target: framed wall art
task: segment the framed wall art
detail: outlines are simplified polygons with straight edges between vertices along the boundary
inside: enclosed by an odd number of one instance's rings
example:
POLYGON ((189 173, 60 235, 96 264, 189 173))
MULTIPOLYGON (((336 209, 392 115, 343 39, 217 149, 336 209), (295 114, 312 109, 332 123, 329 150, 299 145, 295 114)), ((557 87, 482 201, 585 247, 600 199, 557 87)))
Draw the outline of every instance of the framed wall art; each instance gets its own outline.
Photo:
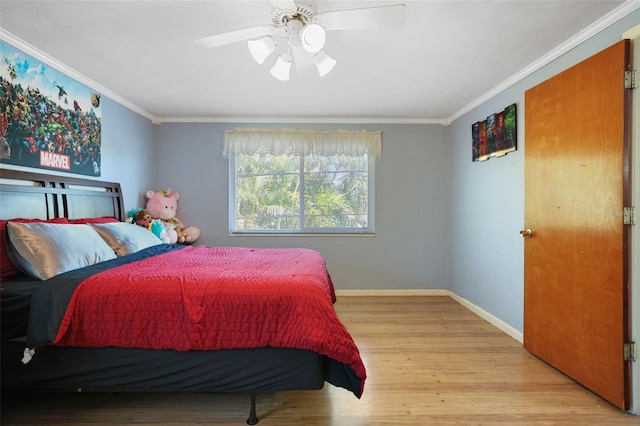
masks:
POLYGON ((0 162, 22 166, 40 168, 93 176, 101 176, 101 120, 100 95, 66 75, 47 65, 10 44, 0 39, 0 162))
POLYGON ((472 125, 472 161, 476 162, 480 161, 484 161, 492 157, 496 157, 503 156, 517 149, 517 116, 516 103, 510 105, 500 112, 492 114, 482 121, 477 122, 472 125))

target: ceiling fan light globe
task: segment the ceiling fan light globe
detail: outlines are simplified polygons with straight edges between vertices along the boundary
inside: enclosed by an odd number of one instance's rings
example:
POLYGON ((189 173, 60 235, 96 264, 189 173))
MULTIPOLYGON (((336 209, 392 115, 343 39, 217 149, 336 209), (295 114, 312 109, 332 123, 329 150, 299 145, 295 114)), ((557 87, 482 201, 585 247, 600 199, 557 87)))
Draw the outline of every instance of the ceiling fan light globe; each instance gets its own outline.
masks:
POLYGON ((259 64, 263 64, 265 60, 276 48, 275 43, 271 37, 267 36, 257 40, 249 40, 247 44, 250 53, 254 60, 259 64))
POLYGON ((336 60, 327 55, 324 51, 320 51, 313 56, 312 59, 316 67, 320 77, 322 77, 329 73, 335 66, 337 62, 336 60))
POLYGON ((271 75, 275 78, 282 81, 287 81, 290 79, 290 75, 291 61, 284 59, 281 54, 277 59, 275 64, 270 70, 271 75))
POLYGON ((324 47, 326 40, 326 34, 324 29, 321 25, 313 23, 305 25, 300 32, 300 41, 303 47, 307 52, 312 53, 316 53, 320 51, 324 47))

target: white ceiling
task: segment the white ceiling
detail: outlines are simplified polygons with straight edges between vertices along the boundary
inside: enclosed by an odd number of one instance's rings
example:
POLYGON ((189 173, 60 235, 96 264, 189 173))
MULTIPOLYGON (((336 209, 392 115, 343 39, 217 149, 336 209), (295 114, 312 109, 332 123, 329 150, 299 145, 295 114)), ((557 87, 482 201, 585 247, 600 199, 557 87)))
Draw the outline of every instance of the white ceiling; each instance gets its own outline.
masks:
POLYGON ((0 5, 0 35, 7 41, 56 65, 63 65, 77 78, 94 89, 155 121, 326 121, 439 122, 446 124, 497 92, 640 6, 639 1, 477 1, 316 1, 318 12, 402 3, 406 4, 406 26, 400 30, 329 31, 324 51, 339 61, 333 71, 323 78, 315 76, 301 80, 293 73, 289 82, 276 81, 269 73, 270 62, 259 65, 252 60, 244 41, 208 50, 195 45, 193 39, 208 35, 270 23, 270 1, 117 1, 113 0, 57 1, 1 0, 0 5))

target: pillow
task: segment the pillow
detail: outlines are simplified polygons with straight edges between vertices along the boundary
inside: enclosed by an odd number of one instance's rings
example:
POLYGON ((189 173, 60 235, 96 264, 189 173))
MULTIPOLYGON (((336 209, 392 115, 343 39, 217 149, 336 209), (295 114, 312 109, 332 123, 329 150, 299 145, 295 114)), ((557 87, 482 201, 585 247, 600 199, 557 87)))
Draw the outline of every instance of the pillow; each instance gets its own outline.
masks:
POLYGON ((145 228, 134 224, 122 222, 116 223, 92 224, 94 228, 118 256, 122 256, 133 253, 146 248, 157 245, 162 244, 162 241, 154 234, 145 228))
POLYGON ((26 274, 35 279, 45 280, 65 272, 116 258, 114 251, 110 248, 95 230, 89 225, 52 224, 48 223, 28 223, 8 222, 6 225, 9 256, 16 266, 26 274))
POLYGON ((107 216, 103 216, 105 217, 91 218, 70 219, 67 223, 76 224, 87 224, 102 223, 106 223, 119 222, 118 218, 107 216))
POLYGON ((10 221, 24 223, 42 222, 49 223, 68 223, 67 218, 58 218, 46 220, 40 219, 36 219, 14 218, 15 219, 4 220, 0 220, 0 281, 2 281, 21 274, 21 272, 9 257, 6 239, 6 223, 10 221))

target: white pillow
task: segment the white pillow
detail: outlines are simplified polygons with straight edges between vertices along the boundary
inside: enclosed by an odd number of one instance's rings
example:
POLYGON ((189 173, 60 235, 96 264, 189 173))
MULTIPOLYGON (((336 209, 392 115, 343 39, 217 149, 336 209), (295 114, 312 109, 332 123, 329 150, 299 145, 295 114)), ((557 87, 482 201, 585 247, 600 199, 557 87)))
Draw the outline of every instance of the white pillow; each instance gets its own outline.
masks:
POLYGON ((49 223, 27 223, 9 222, 6 224, 8 253, 15 265, 26 274, 35 279, 45 280, 65 272, 116 258, 116 254, 90 225, 53 224, 49 223))
POLYGON ((114 222, 116 223, 93 224, 91 225, 118 256, 122 256, 133 253, 146 248, 157 245, 162 244, 162 242, 155 234, 143 227, 134 224, 123 222, 114 222))

